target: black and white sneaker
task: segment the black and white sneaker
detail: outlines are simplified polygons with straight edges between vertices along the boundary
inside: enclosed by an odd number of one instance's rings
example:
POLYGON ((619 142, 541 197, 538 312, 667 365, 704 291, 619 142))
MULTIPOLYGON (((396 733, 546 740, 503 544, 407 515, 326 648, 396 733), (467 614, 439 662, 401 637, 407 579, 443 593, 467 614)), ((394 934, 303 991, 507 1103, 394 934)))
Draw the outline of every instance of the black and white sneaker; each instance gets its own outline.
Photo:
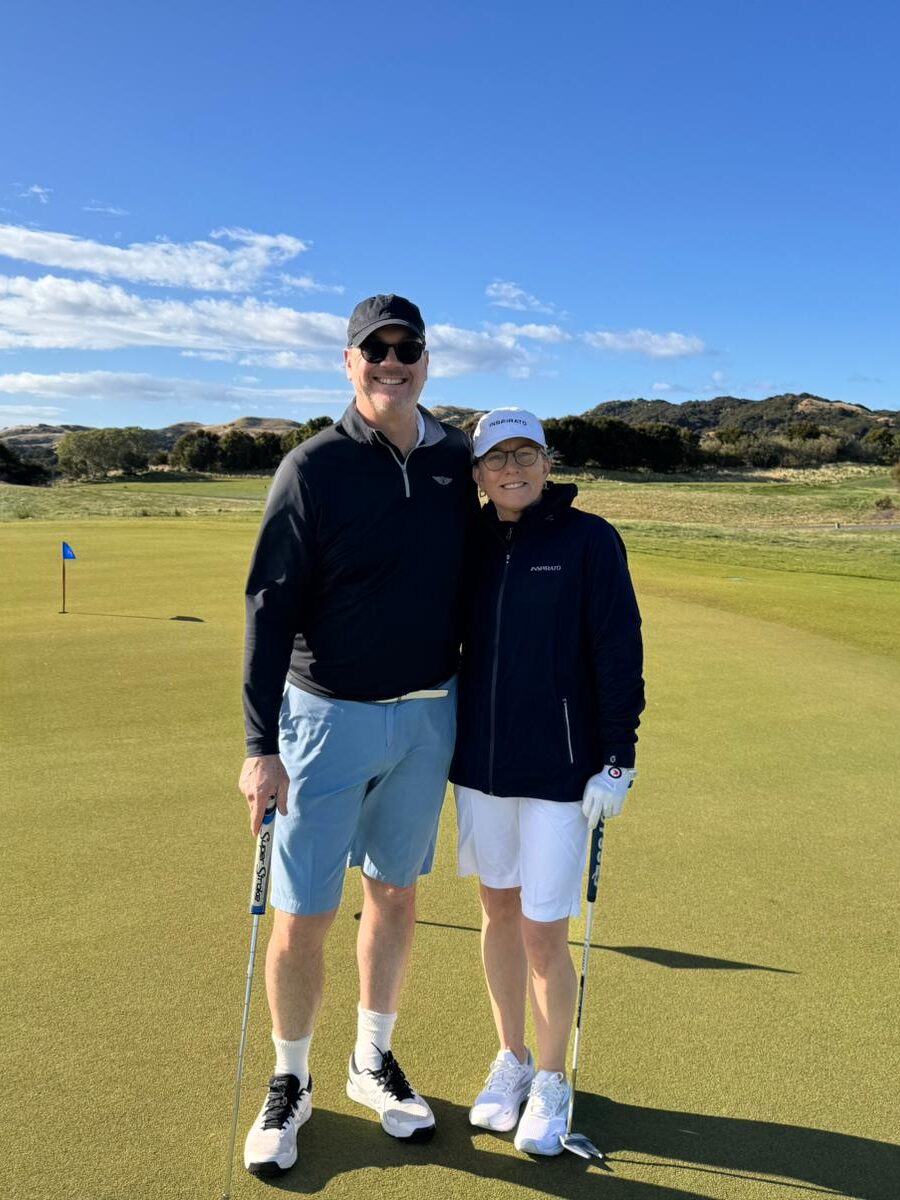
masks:
POLYGON ((413 1142, 427 1141, 433 1136, 435 1128, 434 1115, 427 1102, 412 1089, 391 1051, 382 1054, 382 1064, 377 1070, 357 1069, 354 1055, 350 1059, 346 1092, 350 1098, 372 1109, 379 1114, 382 1127, 392 1137, 413 1142))
POLYGON ((312 1076, 303 1088, 294 1074, 279 1074, 270 1079, 267 1097, 246 1138, 243 1157, 245 1168, 254 1176, 269 1177, 279 1175, 291 1168, 297 1160, 297 1137, 299 1129, 309 1119, 312 1109, 312 1076))

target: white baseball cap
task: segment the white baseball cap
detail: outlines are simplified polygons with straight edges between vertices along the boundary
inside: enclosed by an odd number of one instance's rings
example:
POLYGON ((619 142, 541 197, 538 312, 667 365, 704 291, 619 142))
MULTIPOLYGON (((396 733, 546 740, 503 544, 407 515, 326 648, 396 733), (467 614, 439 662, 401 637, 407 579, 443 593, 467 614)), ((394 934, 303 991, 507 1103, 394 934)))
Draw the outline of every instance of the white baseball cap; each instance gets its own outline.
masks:
POLYGON ((503 440, 510 438, 525 438, 546 449, 547 444, 541 423, 533 413, 517 407, 501 407, 491 411, 480 418, 474 430, 473 439, 474 456, 478 459, 503 440))

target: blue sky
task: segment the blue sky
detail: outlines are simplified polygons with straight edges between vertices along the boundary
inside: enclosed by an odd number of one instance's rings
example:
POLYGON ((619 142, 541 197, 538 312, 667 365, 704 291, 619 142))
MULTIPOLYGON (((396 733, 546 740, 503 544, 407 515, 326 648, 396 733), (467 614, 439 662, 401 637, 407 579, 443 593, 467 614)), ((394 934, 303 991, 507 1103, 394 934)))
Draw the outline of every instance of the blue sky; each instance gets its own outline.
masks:
POLYGON ((604 400, 644 396, 671 400, 806 391, 875 408, 900 409, 900 169, 898 151, 900 8, 891 0, 753 0, 626 0, 559 3, 454 0, 410 9, 262 2, 76 6, 17 0, 5 10, 0 92, 0 423, 165 424, 180 420, 227 421, 241 415, 338 415, 349 397, 340 362, 347 315, 358 298, 380 291, 398 291, 419 302, 428 325, 432 367, 425 402, 478 407, 520 403, 543 416, 580 412, 604 400))

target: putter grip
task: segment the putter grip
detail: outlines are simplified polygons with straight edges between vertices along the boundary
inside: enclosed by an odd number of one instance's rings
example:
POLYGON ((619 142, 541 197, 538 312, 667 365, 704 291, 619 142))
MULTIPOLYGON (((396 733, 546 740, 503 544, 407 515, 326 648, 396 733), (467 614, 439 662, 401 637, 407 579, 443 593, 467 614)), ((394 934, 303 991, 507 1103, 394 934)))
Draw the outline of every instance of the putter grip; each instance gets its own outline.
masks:
POLYGON ((586 898, 589 904, 593 903, 596 899, 599 881, 604 832, 604 821, 601 817, 592 834, 589 855, 589 869, 586 898))
POLYGON ((276 810, 274 802, 271 807, 266 809, 257 839, 255 862, 251 890, 249 912, 253 915, 263 915, 266 910, 274 835, 274 825, 276 810))

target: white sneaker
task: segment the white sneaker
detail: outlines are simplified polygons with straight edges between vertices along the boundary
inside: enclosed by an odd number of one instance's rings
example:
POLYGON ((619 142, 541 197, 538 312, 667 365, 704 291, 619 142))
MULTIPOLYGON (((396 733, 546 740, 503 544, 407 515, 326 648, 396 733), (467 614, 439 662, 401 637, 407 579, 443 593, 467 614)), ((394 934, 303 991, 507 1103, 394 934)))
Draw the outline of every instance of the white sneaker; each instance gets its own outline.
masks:
POLYGON ((355 1057, 351 1054, 346 1091, 350 1098, 374 1110, 379 1114, 382 1126, 389 1135, 402 1140, 417 1142, 429 1140, 435 1132, 434 1115, 427 1102, 412 1089, 391 1051, 383 1053, 381 1067, 375 1071, 365 1068, 360 1070, 356 1068, 355 1057))
POLYGON ((472 1125, 496 1131, 509 1131, 517 1125, 521 1107, 527 1098, 534 1074, 534 1064, 531 1052, 527 1050, 524 1064, 508 1049, 499 1053, 491 1065, 485 1084, 470 1110, 469 1119, 472 1125))
POLYGON ((312 1109, 311 1094, 313 1081, 310 1076, 305 1087, 301 1087, 298 1078, 292 1074, 279 1074, 270 1078, 268 1095, 246 1138, 243 1155, 244 1166, 252 1175, 264 1177, 276 1176, 290 1169, 297 1160, 297 1137, 299 1129, 309 1119, 312 1109))
POLYGON ((562 1152, 561 1137, 566 1131, 568 1107, 571 1089, 564 1075, 560 1072, 539 1071, 532 1082, 526 1106, 518 1125, 514 1143, 517 1149, 533 1154, 546 1155, 555 1155, 562 1152))

